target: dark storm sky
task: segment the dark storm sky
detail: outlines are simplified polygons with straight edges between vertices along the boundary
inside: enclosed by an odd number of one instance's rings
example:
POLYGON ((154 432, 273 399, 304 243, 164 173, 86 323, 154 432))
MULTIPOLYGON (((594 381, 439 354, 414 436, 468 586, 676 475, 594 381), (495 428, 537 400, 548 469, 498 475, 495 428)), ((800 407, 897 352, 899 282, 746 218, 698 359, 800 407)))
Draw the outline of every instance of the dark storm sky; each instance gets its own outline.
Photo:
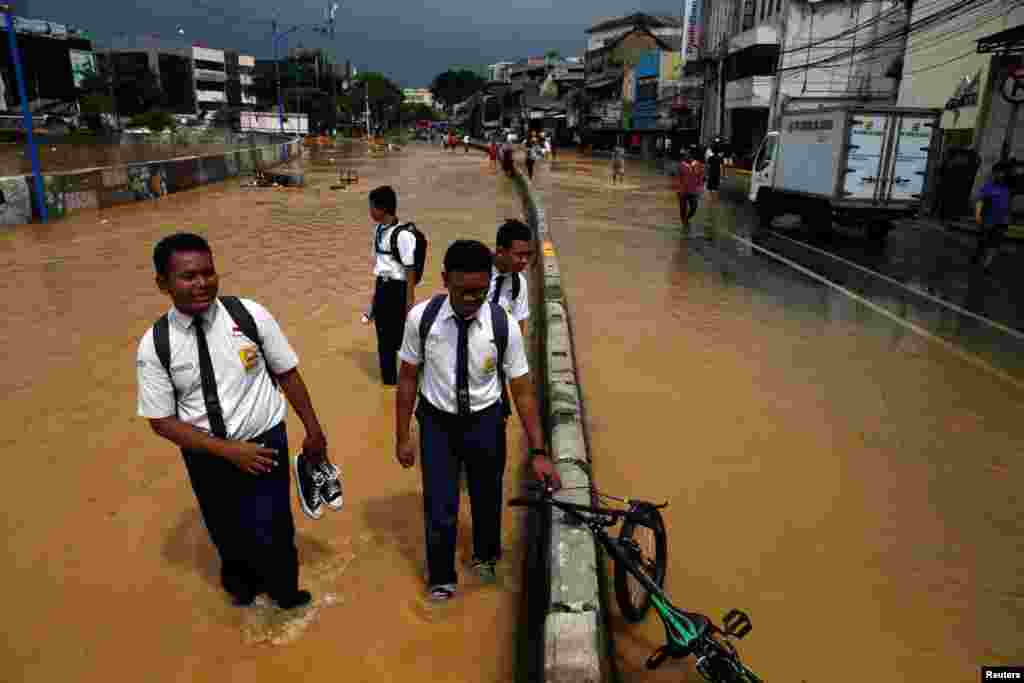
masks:
MULTIPOLYGON (((427 86, 432 77, 452 65, 484 64, 541 54, 555 48, 565 56, 582 54, 586 44, 585 29, 601 20, 638 11, 678 15, 680 8, 669 1, 646 5, 623 4, 622 0, 468 0, 339 0, 334 47, 339 60, 350 59, 358 68, 384 72, 405 87, 427 86)), ((200 41, 212 48, 237 48, 264 59, 272 55, 269 20, 277 13, 284 24, 305 24, 323 21, 328 0, 132 0, 28 0, 30 17, 74 25, 88 30, 101 47, 116 33, 154 33, 171 38, 179 25, 185 29, 188 42, 200 41)), ((307 29, 289 36, 288 46, 328 47, 326 39, 307 29)))

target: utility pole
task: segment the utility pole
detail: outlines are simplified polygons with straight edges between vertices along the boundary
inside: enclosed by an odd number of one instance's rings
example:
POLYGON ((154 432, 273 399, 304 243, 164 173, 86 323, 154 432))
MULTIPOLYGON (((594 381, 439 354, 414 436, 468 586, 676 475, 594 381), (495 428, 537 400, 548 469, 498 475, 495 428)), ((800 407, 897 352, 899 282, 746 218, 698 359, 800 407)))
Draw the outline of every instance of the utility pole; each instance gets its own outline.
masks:
POLYGON ((27 138, 27 145, 32 165, 37 208, 42 222, 48 222, 48 211, 45 200, 44 188, 37 146, 34 139, 32 113, 28 102, 22 66, 16 40, 14 25, 10 4, 0 4, 0 13, 3 14, 8 35, 8 42, 11 58, 14 64, 17 84, 23 112, 23 117, 27 138))

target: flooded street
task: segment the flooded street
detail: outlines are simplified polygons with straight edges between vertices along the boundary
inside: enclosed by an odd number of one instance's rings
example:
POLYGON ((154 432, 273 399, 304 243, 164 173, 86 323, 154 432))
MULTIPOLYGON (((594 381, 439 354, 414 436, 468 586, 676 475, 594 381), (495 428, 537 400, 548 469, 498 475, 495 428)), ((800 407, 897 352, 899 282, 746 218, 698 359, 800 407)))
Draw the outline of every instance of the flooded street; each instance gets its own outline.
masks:
MULTIPOLYGON (((456 237, 476 237, 492 245, 499 222, 522 213, 511 183, 486 171, 483 157, 420 147, 377 160, 361 156, 344 163, 359 169, 360 183, 350 191, 330 191, 337 178, 337 151, 307 162, 307 187, 300 189, 242 189, 240 179, 104 211, 86 210, 60 222, 7 229, 0 240, 0 257, 7 275, 2 286, 3 454, 12 467, 3 481, 5 556, 0 575, 8 588, 0 678, 7 681, 107 681, 125 676, 143 681, 277 681, 296 676, 309 680, 511 681, 515 670, 512 645, 520 597, 521 547, 517 515, 505 514, 503 580, 497 587, 476 585, 470 575, 468 500, 463 501, 459 556, 463 592, 446 610, 432 611, 422 602, 424 554, 419 472, 403 470, 394 460, 394 393, 379 386, 374 330, 358 323, 372 292, 368 190, 388 182, 399 192, 399 216, 416 221, 430 240, 425 279, 417 293, 421 300, 442 288, 440 270, 445 248, 456 237), (179 230, 195 231, 209 238, 221 278, 221 293, 252 297, 273 312, 301 358, 300 366, 345 482, 346 507, 313 523, 294 504, 302 585, 315 593, 314 606, 289 617, 268 606, 231 608, 219 585, 219 561, 202 525, 179 451, 136 416, 135 353, 140 336, 170 305, 153 283, 152 249, 158 238, 179 230)), ((290 410, 288 426, 293 453, 301 446, 302 426, 290 410)), ((510 454, 522 453, 521 429, 514 417, 509 427, 510 454)), ((518 490, 520 459, 511 454, 506 489, 518 490)))
MULTIPOLYGON (((1018 664, 1024 660, 1024 500, 1019 493, 1024 441, 1022 376, 934 338, 921 336, 884 315, 724 235, 739 226, 735 207, 701 208, 695 220, 719 229, 714 240, 683 239, 670 179, 628 164, 625 186, 609 186, 607 161, 580 160, 564 152, 551 168, 541 163, 535 183, 543 197, 573 321, 578 369, 589 427, 596 486, 607 493, 670 502, 665 512, 669 543, 668 591, 675 605, 717 618, 733 606, 749 612, 755 628, 740 647, 744 660, 767 681, 974 681, 982 664, 1018 664)), ((643 662, 663 641, 663 629, 652 612, 641 626, 613 619, 618 666, 625 681, 698 680, 690 665, 671 660, 654 673, 643 662)))

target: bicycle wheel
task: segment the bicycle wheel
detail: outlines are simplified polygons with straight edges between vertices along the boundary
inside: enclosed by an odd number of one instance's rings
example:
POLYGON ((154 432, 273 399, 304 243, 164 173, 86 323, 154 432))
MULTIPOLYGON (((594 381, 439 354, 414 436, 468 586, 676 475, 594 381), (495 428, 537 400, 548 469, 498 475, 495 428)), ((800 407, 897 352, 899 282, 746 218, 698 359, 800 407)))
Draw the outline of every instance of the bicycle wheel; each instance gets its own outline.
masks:
MULTIPOLYGON (((663 520, 659 511, 653 507, 644 510, 644 514, 624 519, 618 539, 624 542, 635 542, 638 553, 635 557, 637 566, 659 586, 663 587, 666 573, 667 557, 667 541, 663 520)), ((617 602, 626 620, 634 623, 643 619, 651 604, 651 598, 649 592, 636 578, 632 576, 622 562, 616 562, 614 582, 617 602)))

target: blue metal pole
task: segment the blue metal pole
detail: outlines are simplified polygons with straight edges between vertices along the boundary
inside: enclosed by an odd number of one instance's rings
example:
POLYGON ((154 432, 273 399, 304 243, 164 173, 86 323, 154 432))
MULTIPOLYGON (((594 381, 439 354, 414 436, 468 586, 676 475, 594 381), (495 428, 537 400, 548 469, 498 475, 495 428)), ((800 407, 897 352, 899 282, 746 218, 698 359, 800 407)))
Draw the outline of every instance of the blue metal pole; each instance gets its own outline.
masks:
POLYGON ((10 53, 15 66, 16 78, 23 111, 24 123, 27 134, 27 147, 31 158, 36 194, 37 209, 43 223, 48 222, 48 212, 45 200, 45 190, 41 172, 39 157, 33 134, 32 114, 28 102, 21 62, 16 40, 14 28, 9 5, 0 5, 0 11, 4 13, 10 53))

